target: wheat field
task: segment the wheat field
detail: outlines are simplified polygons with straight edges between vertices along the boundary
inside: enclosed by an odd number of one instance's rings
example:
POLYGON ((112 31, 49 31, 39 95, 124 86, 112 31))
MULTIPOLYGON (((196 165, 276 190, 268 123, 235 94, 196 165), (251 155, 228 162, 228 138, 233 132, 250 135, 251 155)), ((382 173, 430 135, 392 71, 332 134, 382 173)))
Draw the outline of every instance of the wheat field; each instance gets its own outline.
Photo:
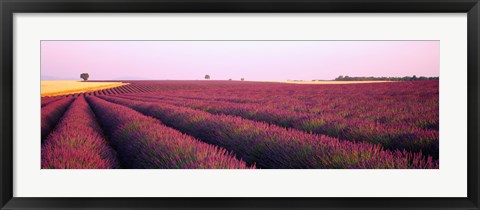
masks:
POLYGON ((80 93, 98 90, 117 87, 128 84, 129 83, 115 82, 87 82, 68 80, 49 80, 45 81, 41 81, 41 97, 48 96, 55 96, 76 93, 80 93))

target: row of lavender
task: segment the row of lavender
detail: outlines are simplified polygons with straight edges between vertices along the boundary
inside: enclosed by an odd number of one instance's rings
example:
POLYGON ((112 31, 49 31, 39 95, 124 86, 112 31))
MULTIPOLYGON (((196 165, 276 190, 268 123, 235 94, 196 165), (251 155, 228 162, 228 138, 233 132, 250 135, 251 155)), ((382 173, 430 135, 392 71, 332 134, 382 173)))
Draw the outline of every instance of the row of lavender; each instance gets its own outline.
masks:
POLYGON ((434 130, 427 130, 414 127, 407 123, 394 125, 383 124, 379 123, 356 119, 346 119, 334 114, 320 114, 316 115, 309 113, 299 113, 286 110, 267 108, 259 104, 240 104, 228 102, 201 100, 189 99, 185 99, 174 97, 168 97, 150 96, 146 95, 144 96, 123 96, 126 98, 153 102, 158 101, 180 106, 184 106, 216 114, 221 114, 239 116, 248 119, 265 122, 288 128, 292 128, 309 132, 331 136, 346 140, 357 141, 366 141, 371 143, 380 144, 386 148, 391 149, 405 149, 409 151, 417 152, 421 151, 425 154, 430 155, 437 159, 439 150, 438 131, 434 130))
MULTIPOLYGON (((101 129, 84 97, 80 97, 74 100, 59 122, 54 131, 51 132, 42 144, 41 159, 41 164, 43 169, 52 168, 71 168, 75 169, 86 168, 94 168, 98 169, 113 168, 119 168, 119 163, 117 159, 116 153, 109 145, 107 141, 104 137, 101 129)), ((50 111, 42 110, 42 122, 44 122, 44 116, 52 115, 50 111)), ((42 130, 42 134, 46 136, 47 131, 42 130)), ((65 101, 72 101, 71 99, 62 99, 65 101)), ((56 114, 56 118, 59 118, 56 114)))
POLYGON ((261 86, 255 87, 249 86, 206 90, 173 90, 168 93, 182 98, 233 102, 237 103, 260 104, 268 108, 275 108, 304 113, 320 114, 331 113, 351 119, 355 118, 389 124, 402 123, 408 123, 419 128, 438 130, 438 104, 439 96, 438 81, 420 81, 418 82, 401 82, 346 85, 281 85, 261 86), (355 115, 351 112, 360 112, 355 115))
POLYGON ((267 108, 282 109, 301 113, 322 114, 333 114, 350 119, 358 119, 392 125, 407 123, 417 128, 438 130, 439 112, 438 102, 439 98, 438 81, 421 81, 419 82, 403 82, 368 84, 342 85, 289 85, 266 87, 264 86, 208 90, 194 90, 170 91, 170 94, 181 98, 253 104, 260 104, 267 108))
POLYGON ((128 168, 249 168, 245 162, 237 159, 230 153, 222 148, 204 143, 162 124, 159 120, 145 116, 133 110, 126 107, 110 103, 96 97, 89 97, 88 100, 111 141, 111 145, 118 151, 121 162, 128 168))
MULTIPOLYGON (((320 99, 315 102, 308 100, 302 103, 296 99, 290 99, 279 90, 273 95, 276 100, 266 99, 269 95, 258 94, 263 90, 252 91, 250 90, 236 91, 236 94, 241 96, 247 92, 244 99, 228 95, 229 91, 219 90, 224 95, 215 97, 218 93, 210 91, 178 91, 167 93, 132 94, 125 97, 143 101, 158 101, 175 105, 189 107, 216 114, 234 115, 253 120, 265 122, 288 128, 294 128, 303 131, 326 135, 352 141, 365 141, 381 145, 392 150, 398 149, 423 153, 438 159, 439 155, 438 108, 438 100, 434 96, 439 94, 434 83, 428 83, 400 84, 396 83, 394 87, 389 83, 390 88, 379 88, 387 85, 377 85, 371 90, 365 87, 359 88, 355 85, 349 85, 347 89, 353 87, 358 90, 355 95, 348 90, 344 91, 344 96, 332 99, 339 108, 329 108, 330 101, 325 105, 320 104, 324 100, 329 100, 325 92, 323 97, 317 95, 320 99), (384 97, 383 101, 390 101, 392 111, 382 111, 377 108, 386 106, 382 100, 373 100, 367 96, 374 97, 384 97), (298 110, 298 107, 306 107, 305 103, 315 103, 317 109, 322 111, 314 112, 306 109, 298 110), (352 94, 357 98, 356 103, 344 104, 352 94), (284 107, 282 101, 291 101, 290 107, 284 107), (383 121, 375 120, 370 120, 368 116, 375 116, 383 121), (391 98, 395 98, 394 104, 391 98), (341 101, 344 105, 338 105, 341 101)), ((329 85, 328 91, 336 90, 333 94, 337 94, 338 88, 329 85)), ((298 97, 305 93, 295 93, 291 98, 298 97)), ((315 92, 324 92, 321 88, 315 92)), ((303 86, 296 88, 303 91, 303 86)), ((315 95, 315 93, 305 91, 309 94, 315 95)))
POLYGON ((321 135, 311 134, 293 129, 288 129, 264 123, 226 115, 216 115, 201 111, 160 102, 143 102, 139 100, 108 96, 101 96, 105 100, 130 107, 146 115, 157 118, 167 125, 210 144, 217 145, 235 153, 239 157, 250 164, 255 164, 261 168, 366 168, 438 168, 438 162, 429 157, 425 157, 420 153, 414 153, 398 150, 393 151, 385 150, 380 146, 364 142, 349 142, 321 135))
POLYGON ((244 161, 236 159, 231 153, 222 148, 204 143, 163 125, 157 120, 143 115, 131 109, 104 101, 98 98, 87 98, 93 109, 93 111, 83 96, 75 98, 64 98, 42 108, 42 135, 45 139, 42 143, 42 169, 88 169, 127 168, 255 168, 255 164, 248 166, 244 161))
POLYGON ((390 84, 376 84, 373 86, 348 85, 343 87, 339 85, 325 86, 321 86, 315 89, 310 86, 303 86, 278 88, 273 92, 259 88, 253 88, 236 90, 232 89, 228 90, 202 91, 177 91, 169 94, 182 98, 204 100, 219 102, 219 101, 247 104, 254 104, 261 105, 266 108, 277 109, 281 109, 301 113, 306 113, 323 115, 334 114, 342 118, 366 121, 391 125, 406 124, 421 129, 427 129, 438 130, 439 115, 438 96, 438 82, 429 85, 419 82, 408 85, 410 83, 390 84))

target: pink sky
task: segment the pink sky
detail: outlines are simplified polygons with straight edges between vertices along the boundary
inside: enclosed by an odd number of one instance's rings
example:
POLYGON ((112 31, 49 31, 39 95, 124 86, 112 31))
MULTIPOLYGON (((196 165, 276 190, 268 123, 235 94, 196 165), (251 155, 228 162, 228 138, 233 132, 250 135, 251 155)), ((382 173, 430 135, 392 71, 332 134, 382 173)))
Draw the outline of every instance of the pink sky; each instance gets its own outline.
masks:
POLYGON ((81 72, 88 72, 91 80, 147 79, 156 80, 192 80, 203 79, 205 74, 209 74, 213 80, 239 79, 243 77, 247 80, 261 80, 265 81, 280 80, 294 80, 333 79, 339 75, 358 76, 379 76, 397 77, 417 75, 418 76, 439 76, 439 41, 41 41, 41 71, 42 79, 80 79, 81 72))

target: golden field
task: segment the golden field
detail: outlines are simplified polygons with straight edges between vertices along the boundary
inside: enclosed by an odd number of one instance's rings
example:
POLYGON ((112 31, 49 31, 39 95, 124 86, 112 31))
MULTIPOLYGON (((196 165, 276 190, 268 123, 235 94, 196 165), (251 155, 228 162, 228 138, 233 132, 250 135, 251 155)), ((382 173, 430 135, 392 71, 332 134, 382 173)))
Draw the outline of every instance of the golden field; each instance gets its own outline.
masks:
POLYGON ((54 96, 70 94, 74 93, 78 93, 94 91, 104 89, 112 88, 128 84, 129 83, 115 82, 87 82, 68 80, 47 80, 45 81, 41 81, 41 96, 54 96))

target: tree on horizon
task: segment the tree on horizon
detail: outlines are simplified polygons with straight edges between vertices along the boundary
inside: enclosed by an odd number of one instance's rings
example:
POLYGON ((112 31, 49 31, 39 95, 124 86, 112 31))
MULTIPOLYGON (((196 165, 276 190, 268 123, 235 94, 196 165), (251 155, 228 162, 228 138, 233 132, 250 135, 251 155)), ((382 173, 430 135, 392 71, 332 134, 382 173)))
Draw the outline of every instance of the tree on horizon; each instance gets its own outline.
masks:
POLYGON ((89 77, 89 74, 87 73, 83 73, 80 75, 80 79, 81 78, 85 81, 87 81, 89 77))
POLYGON ((206 74, 208 75, 205 75, 205 79, 209 80, 210 79, 210 75, 206 74))

